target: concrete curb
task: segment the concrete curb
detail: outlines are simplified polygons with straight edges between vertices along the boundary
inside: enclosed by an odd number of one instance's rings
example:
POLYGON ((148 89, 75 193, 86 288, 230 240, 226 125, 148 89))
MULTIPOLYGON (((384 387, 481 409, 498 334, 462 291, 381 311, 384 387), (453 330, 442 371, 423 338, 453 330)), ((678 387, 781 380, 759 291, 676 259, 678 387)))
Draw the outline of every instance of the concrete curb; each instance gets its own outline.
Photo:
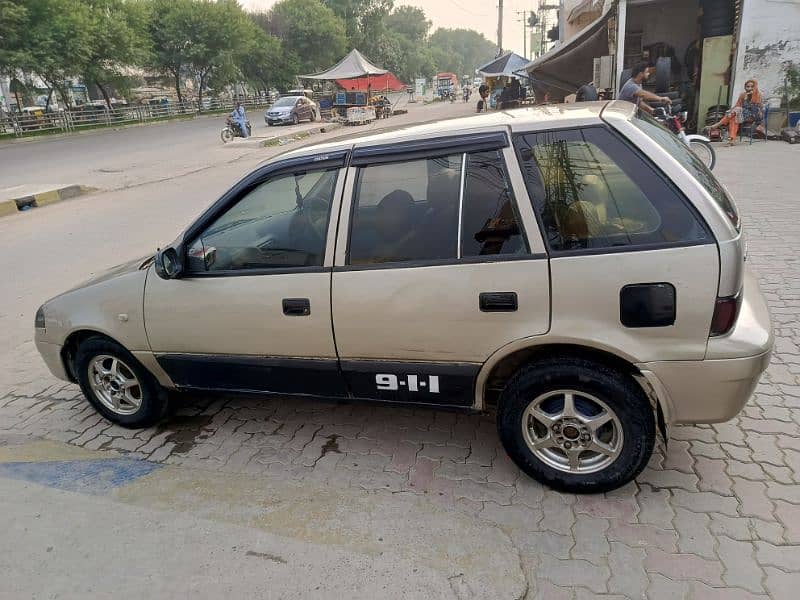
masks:
POLYGON ((9 215, 28 210, 30 208, 40 207, 85 194, 95 191, 96 188, 74 184, 61 187, 20 196, 8 199, 0 200, 0 217, 9 215))
POLYGON ((297 141, 303 140, 313 135, 329 133, 343 126, 335 121, 330 123, 326 123, 319 127, 312 128, 294 133, 286 136, 276 136, 270 137, 262 141, 258 146, 265 147, 284 146, 297 141))

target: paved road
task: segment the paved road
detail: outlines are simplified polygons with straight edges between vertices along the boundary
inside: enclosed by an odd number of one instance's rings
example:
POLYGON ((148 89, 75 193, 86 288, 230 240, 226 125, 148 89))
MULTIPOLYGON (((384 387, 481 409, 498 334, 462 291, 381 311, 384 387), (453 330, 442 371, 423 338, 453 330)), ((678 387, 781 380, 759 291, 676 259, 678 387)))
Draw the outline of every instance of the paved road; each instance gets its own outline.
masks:
POLYGON ((800 239, 800 211, 789 175, 798 163, 800 148, 775 142, 719 150, 718 174, 738 198, 749 237, 750 257, 772 308, 778 342, 773 364, 741 416, 724 425, 674 428, 668 452, 659 451, 638 481, 603 497, 552 493, 521 474, 500 449, 491 418, 391 407, 206 396, 191 396, 171 422, 137 433, 110 426, 88 409, 75 388, 48 377, 30 342, 33 312, 40 301, 96 270, 149 250, 170 236, 260 155, 167 181, 93 196, 0 220, 0 269, 7 279, 0 294, 0 440, 0 529, 11 531, 19 551, 0 557, 0 570, 13 576, 0 579, 0 597, 109 594, 121 588, 132 595, 185 596, 252 595, 259 582, 242 574, 241 563, 276 581, 275 597, 617 598, 796 598, 800 575, 800 268, 794 252, 800 239), (123 557, 127 547, 148 576, 134 581, 123 557), (95 575, 95 564, 105 556, 102 578, 95 575), (75 561, 72 546, 89 560, 75 561))

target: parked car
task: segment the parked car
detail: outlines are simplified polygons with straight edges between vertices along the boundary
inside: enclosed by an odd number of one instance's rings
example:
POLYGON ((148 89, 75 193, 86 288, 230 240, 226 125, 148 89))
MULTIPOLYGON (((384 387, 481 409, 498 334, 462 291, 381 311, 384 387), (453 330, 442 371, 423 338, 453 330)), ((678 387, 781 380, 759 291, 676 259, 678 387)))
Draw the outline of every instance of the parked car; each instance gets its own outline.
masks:
POLYGON ((504 448, 525 473, 555 488, 577 492, 608 491, 633 479, 648 462, 658 433, 667 438, 670 424, 725 422, 743 408, 768 363, 773 343, 769 314, 755 277, 748 271, 742 225, 734 202, 712 173, 672 134, 625 102, 597 102, 532 108, 454 120, 298 149, 264 164, 237 183, 170 244, 151 257, 125 264, 45 303, 36 313, 36 345, 52 373, 79 384, 88 401, 106 418, 127 428, 148 426, 165 416, 168 390, 213 390, 353 399, 496 412, 497 429, 504 448))
POLYGON ((316 121, 317 116, 315 103, 304 96, 285 96, 278 99, 265 113, 265 121, 268 126, 279 124, 297 124, 302 120, 316 121))

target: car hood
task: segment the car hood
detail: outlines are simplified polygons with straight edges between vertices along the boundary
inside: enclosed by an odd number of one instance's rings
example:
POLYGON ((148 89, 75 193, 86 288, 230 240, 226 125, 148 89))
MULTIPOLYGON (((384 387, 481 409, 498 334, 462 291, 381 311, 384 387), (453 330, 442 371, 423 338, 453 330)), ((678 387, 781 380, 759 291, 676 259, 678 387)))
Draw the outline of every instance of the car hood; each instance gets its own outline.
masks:
POLYGON ((69 290, 72 291, 88 287, 138 270, 142 270, 148 268, 152 263, 155 257, 152 253, 145 256, 120 264, 98 273, 69 290))
POLYGON ((278 107, 276 108, 271 108, 267 111, 272 114, 281 113, 286 113, 291 112, 292 108, 293 107, 278 107))

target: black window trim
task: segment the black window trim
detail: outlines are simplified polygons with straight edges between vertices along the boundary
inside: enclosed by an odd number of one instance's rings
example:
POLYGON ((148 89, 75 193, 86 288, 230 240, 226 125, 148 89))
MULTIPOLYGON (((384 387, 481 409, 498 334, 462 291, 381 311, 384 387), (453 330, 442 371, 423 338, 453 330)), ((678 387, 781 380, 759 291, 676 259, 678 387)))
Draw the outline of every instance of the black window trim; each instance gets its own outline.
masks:
MULTIPOLYGON (((368 162, 356 166, 351 159, 350 166, 355 166, 357 170, 351 196, 349 200, 349 214, 346 250, 344 256, 344 265, 334 266, 334 272, 377 270, 396 268, 412 268, 494 262, 508 262, 520 260, 537 260, 548 257, 546 253, 532 253, 528 235, 521 218, 518 207, 519 201, 515 193, 512 201, 513 209, 521 230, 521 235, 527 251, 525 254, 500 254, 472 257, 462 257, 462 222, 463 200, 466 183, 465 169, 468 155, 487 150, 501 150, 501 157, 507 172, 509 168, 501 149, 509 146, 507 142, 504 147, 480 148, 463 151, 461 147, 442 150, 433 154, 417 156, 417 154, 395 154, 392 161, 368 162), (357 197, 364 169, 369 166, 393 163, 402 163, 457 154, 461 155, 461 170, 459 187, 458 226, 456 257, 447 259, 430 259, 354 265, 350 264, 351 241, 357 197)), ((513 187, 509 177, 509 185, 513 187)), ((503 131, 503 136, 507 140, 503 131)))
POLYGON ((716 240, 709 225, 693 204, 686 196, 649 156, 645 155, 641 150, 607 124, 599 124, 556 128, 552 129, 515 131, 512 136, 512 146, 521 170, 525 186, 547 254, 552 258, 595 255, 670 249, 709 245, 716 245, 716 240), (517 141, 527 135, 556 134, 567 132, 580 132, 589 129, 602 129, 635 153, 651 170, 681 201, 705 231, 707 239, 690 241, 665 242, 656 244, 643 244, 639 243, 616 247, 573 249, 561 250, 551 248, 534 198, 535 194, 530 186, 523 167, 523 159, 520 147, 517 141))
MULTIPOLYGON (((340 171, 346 167, 349 156, 348 149, 333 152, 286 159, 266 165, 247 175, 234 185, 195 220, 182 235, 179 252, 184 265, 183 279, 215 277, 277 275, 281 274, 330 272, 330 267, 318 266, 278 267, 273 268, 263 267, 248 269, 233 269, 214 271, 191 271, 186 268, 188 244, 198 238, 204 229, 256 187, 278 176, 297 173, 336 170, 340 171)), ((327 232, 332 215, 333 202, 329 212, 327 232)), ((327 242, 327 237, 322 258, 324 265, 327 242)), ((341 173, 337 174, 337 184, 341 173)))
POLYGON ((403 162, 421 159, 486 150, 495 150, 508 147, 510 143, 506 130, 492 132, 435 137, 428 139, 406 141, 358 147, 354 147, 350 160, 350 166, 361 167, 386 163, 403 162))

